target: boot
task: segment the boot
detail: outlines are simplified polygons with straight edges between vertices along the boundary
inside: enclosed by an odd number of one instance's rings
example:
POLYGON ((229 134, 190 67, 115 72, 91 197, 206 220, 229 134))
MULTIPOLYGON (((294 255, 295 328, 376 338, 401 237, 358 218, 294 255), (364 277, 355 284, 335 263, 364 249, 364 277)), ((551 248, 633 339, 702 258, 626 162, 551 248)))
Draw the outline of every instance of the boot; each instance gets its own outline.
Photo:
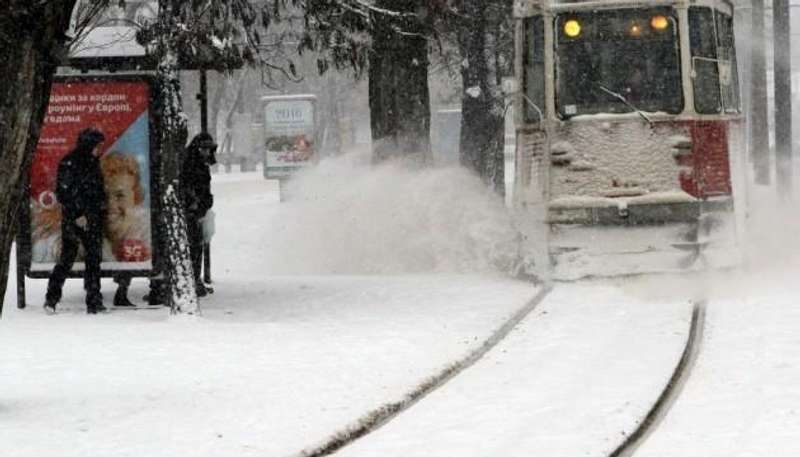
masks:
POLYGON ((200 281, 196 283, 196 292, 198 297, 204 297, 208 295, 208 291, 202 281, 200 281))
POLYGON ((46 300, 43 306, 45 313, 49 315, 53 315, 56 314, 56 303, 49 300, 46 300))
POLYGON ((151 292, 143 296, 143 299, 147 306, 151 307, 162 306, 167 306, 162 296, 158 293, 151 292))
POLYGON ((102 295, 98 292, 87 291, 87 313, 91 314, 95 314, 100 313, 107 311, 107 308, 103 304, 103 299, 102 295))
POLYGON ((119 287, 116 292, 114 297, 113 304, 116 307, 134 307, 135 305, 128 299, 127 294, 127 289, 125 288, 119 287))
POLYGON ((165 297, 165 293, 163 280, 157 279, 151 279, 149 293, 144 296, 143 299, 146 302, 147 306, 167 306, 167 301, 165 297))
POLYGON ((87 305, 87 313, 90 314, 106 313, 109 310, 101 303, 97 303, 92 305, 87 305))

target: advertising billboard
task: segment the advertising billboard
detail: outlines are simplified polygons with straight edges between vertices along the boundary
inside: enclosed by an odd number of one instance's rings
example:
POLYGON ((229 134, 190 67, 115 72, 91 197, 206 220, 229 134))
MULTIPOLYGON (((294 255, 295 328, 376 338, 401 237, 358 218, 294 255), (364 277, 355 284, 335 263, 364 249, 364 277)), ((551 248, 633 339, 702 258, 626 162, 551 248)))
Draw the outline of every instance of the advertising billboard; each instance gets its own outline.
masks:
MULTIPOLYGON (((151 88, 149 80, 144 78, 95 77, 58 79, 53 83, 46 115, 31 167, 26 231, 29 260, 29 272, 49 273, 59 258, 61 247, 61 207, 55 195, 56 177, 60 160, 75 147, 78 133, 88 127, 98 128, 105 136, 100 161, 107 197, 106 201, 107 215, 104 225, 103 254, 101 268, 106 275, 117 271, 144 272, 152 270, 154 253, 152 219, 153 187, 151 177, 151 88)), ((80 251, 72 271, 83 271, 83 253, 80 251)))
POLYGON ((268 178, 279 178, 289 176, 293 170, 313 164, 317 160, 316 153, 316 130, 315 107, 316 97, 312 95, 298 95, 296 96, 271 96, 262 98, 264 117, 265 145, 264 176, 268 178))

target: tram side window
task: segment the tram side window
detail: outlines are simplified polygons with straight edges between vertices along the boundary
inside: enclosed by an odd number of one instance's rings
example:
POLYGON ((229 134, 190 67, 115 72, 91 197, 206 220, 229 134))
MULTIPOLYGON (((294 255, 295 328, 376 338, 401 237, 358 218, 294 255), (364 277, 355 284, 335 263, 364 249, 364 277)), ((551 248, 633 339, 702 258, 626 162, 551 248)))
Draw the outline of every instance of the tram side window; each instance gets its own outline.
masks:
POLYGON ((739 88, 738 71, 735 48, 733 21, 732 16, 717 12, 716 14, 720 73, 720 78, 722 89, 723 105, 726 113, 735 113, 740 112, 740 97, 739 88))
POLYGON ((715 27, 713 11, 709 8, 690 8, 690 36, 692 57, 693 85, 696 111, 702 114, 721 113, 722 105, 719 74, 717 62, 715 27))
POLYGON ((542 16, 537 16, 526 19, 524 24, 525 44, 523 55, 523 62, 524 74, 523 87, 524 93, 527 98, 524 102, 525 108, 525 123, 541 122, 541 113, 545 108, 545 81, 544 58, 544 24, 542 16))
POLYGON ((738 112, 740 103, 733 31, 733 19, 729 16, 706 7, 695 7, 690 9, 690 38, 691 44, 695 108, 698 113, 707 114, 726 112, 738 112))

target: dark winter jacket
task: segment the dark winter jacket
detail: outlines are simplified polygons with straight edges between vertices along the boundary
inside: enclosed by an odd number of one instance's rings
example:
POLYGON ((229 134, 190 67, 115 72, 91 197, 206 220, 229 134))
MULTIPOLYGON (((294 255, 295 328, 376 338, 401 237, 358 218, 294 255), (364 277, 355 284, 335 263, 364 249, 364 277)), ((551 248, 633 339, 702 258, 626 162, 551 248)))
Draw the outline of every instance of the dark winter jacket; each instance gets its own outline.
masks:
POLYGON ((181 200, 188 217, 198 219, 202 218, 213 205, 213 196, 211 192, 211 181, 210 166, 214 160, 213 149, 216 148, 210 135, 201 133, 192 140, 187 148, 185 160, 182 167, 180 180, 181 184, 181 200), (209 150, 207 154, 203 154, 202 148, 209 150))
POLYGON ((56 196, 63 208, 63 216, 65 220, 75 220, 83 216, 102 216, 106 208, 106 196, 103 177, 100 166, 99 159, 92 154, 93 150, 100 141, 90 140, 79 140, 77 146, 60 161, 57 174, 56 196))

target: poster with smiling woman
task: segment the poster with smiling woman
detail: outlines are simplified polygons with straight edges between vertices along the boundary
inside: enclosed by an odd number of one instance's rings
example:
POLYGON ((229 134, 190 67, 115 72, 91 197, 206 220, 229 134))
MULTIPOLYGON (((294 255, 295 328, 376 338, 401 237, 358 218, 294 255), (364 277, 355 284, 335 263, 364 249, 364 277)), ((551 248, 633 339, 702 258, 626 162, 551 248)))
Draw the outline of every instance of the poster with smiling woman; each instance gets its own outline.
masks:
MULTIPOLYGON (((102 145, 100 164, 104 179, 107 213, 104 230, 102 270, 108 275, 118 271, 151 271, 153 264, 153 252, 151 214, 150 84, 148 80, 119 77, 63 78, 54 82, 40 138, 30 171, 29 220, 30 272, 50 272, 59 258, 61 246, 61 209, 54 192, 59 161, 75 146, 78 133, 88 127, 98 128, 107 139, 102 145)), ((72 270, 83 271, 82 252, 72 270)))

